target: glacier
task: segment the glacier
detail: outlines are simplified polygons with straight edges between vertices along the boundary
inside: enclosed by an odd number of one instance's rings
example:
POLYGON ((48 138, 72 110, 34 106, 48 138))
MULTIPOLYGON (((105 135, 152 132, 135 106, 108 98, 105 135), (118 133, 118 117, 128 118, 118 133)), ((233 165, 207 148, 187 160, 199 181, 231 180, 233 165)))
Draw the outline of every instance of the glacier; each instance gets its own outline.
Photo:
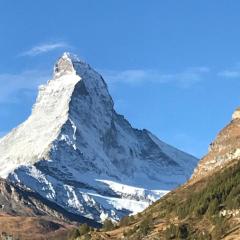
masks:
POLYGON ((198 159, 163 142, 147 130, 134 129, 125 118, 114 110, 114 104, 104 80, 91 66, 70 53, 64 53, 58 60, 54 67, 53 78, 39 88, 39 94, 28 119, 0 140, 0 176, 14 183, 20 184, 39 193, 40 195, 72 212, 94 220, 100 223, 107 218, 117 221, 125 215, 134 214, 141 211, 172 189, 187 181, 191 175, 197 163, 198 159))

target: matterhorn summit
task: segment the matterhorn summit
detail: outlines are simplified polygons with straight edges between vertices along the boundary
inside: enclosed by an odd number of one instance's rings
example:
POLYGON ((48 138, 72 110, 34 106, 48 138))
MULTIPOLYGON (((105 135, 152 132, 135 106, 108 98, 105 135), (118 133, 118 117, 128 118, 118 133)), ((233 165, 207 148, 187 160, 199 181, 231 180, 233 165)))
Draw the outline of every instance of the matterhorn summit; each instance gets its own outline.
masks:
POLYGON ((197 159, 161 141, 149 131, 134 129, 124 117, 115 112, 114 105, 106 84, 101 75, 91 68, 88 64, 69 53, 64 53, 54 66, 53 79, 49 80, 46 84, 39 87, 39 93, 31 114, 27 120, 0 140, 0 176, 10 182, 19 184, 38 193, 43 197, 60 206, 72 213, 76 213, 99 222, 107 218, 117 220, 126 215, 140 211, 172 189, 186 181, 190 176, 197 163, 197 159))

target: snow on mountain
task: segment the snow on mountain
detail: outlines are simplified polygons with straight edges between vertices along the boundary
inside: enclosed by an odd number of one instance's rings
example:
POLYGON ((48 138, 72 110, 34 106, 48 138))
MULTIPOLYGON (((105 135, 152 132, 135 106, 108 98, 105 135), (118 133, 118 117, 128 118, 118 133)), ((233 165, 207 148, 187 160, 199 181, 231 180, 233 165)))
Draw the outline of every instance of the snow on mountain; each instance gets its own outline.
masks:
POLYGON ((192 156, 172 147, 161 141, 149 131, 134 129, 125 118, 115 112, 113 101, 103 78, 86 63, 68 53, 64 53, 55 65, 53 79, 46 84, 39 87, 39 93, 31 115, 27 120, 0 140, 0 176, 14 182, 20 183, 37 192, 46 198, 70 211, 101 222, 107 217, 117 220, 125 215, 141 211, 154 201, 158 199, 170 190, 183 183, 189 178, 197 163, 197 159, 192 156))

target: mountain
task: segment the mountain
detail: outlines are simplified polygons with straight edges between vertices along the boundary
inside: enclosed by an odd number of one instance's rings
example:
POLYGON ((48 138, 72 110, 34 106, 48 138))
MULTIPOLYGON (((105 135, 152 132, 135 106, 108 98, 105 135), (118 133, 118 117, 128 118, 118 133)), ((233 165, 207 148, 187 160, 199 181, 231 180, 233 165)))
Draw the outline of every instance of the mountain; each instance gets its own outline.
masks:
POLYGON ((54 66, 53 78, 46 84, 39 87, 39 93, 31 115, 27 120, 0 140, 0 176, 10 182, 21 185, 37 193, 42 197, 60 206, 71 213, 78 214, 95 221, 100 222, 107 218, 118 220, 123 216, 141 211, 151 203, 164 195, 170 190, 185 182, 190 176, 197 163, 197 159, 161 141, 149 131, 134 129, 125 118, 114 111, 114 104, 105 82, 102 77, 87 64, 69 53, 64 53, 54 66))
POLYGON ((240 120, 240 110, 238 109, 234 112, 232 120, 218 135, 215 141, 209 145, 209 153, 201 160, 192 177, 187 183, 172 191, 153 204, 142 212, 134 216, 124 218, 115 229, 104 229, 97 233, 91 232, 91 239, 94 240, 103 239, 101 240, 120 239, 135 240, 139 239, 146 240, 167 239, 202 240, 217 240, 221 239, 228 240, 235 240, 240 239, 240 160, 239 156, 240 120))

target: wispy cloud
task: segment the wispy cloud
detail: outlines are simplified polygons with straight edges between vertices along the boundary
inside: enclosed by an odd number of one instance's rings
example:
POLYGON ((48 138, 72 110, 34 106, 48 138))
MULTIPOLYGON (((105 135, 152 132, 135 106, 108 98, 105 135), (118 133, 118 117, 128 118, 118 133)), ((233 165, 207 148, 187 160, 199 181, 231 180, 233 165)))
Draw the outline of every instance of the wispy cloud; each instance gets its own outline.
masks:
POLYGON ((230 71, 232 70, 226 70, 221 72, 220 71, 219 76, 230 78, 239 78, 240 76, 240 70, 238 71, 234 70, 230 71))
POLYGON ((233 67, 226 69, 222 71, 218 72, 218 76, 228 78, 240 78, 240 63, 236 63, 233 67))
POLYGON ((58 49, 65 48, 69 48, 69 45, 67 43, 63 42, 56 42, 54 43, 47 43, 38 45, 20 54, 20 56, 35 56, 52 51, 58 49))
POLYGON ((17 101, 16 96, 17 96, 19 92, 24 91, 26 92, 31 91, 36 91, 38 86, 50 79, 50 73, 49 73, 45 71, 35 70, 33 71, 26 71, 16 74, 10 74, 8 73, 4 74, 0 74, 0 86, 1 84, 0 93, 0 103, 13 102, 17 101))
POLYGON ((203 80, 206 74, 210 72, 210 69, 206 67, 197 67, 193 68, 189 68, 181 72, 173 73, 163 73, 159 71, 155 70, 149 70, 135 69, 120 71, 102 71, 102 73, 105 78, 110 84, 115 83, 121 82, 122 83, 133 84, 137 84, 147 82, 152 82, 164 84, 172 83, 184 88, 187 88, 203 80))

